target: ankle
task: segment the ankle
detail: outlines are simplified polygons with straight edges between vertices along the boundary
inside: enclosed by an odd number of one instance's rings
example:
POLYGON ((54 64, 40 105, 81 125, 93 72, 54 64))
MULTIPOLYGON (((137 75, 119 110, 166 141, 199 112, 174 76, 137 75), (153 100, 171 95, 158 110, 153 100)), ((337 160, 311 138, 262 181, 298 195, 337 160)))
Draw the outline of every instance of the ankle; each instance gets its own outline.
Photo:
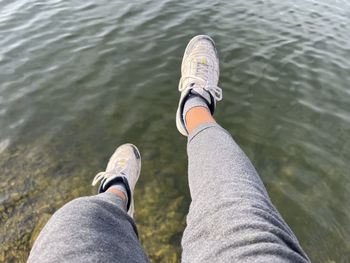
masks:
POLYGON ((214 123, 216 122, 214 118, 212 116, 208 108, 207 107, 197 106, 199 107, 194 107, 190 109, 186 112, 185 118, 186 127, 189 134, 196 128, 201 125, 204 124, 210 123, 214 123))
POLYGON ((128 196, 126 188, 124 184, 120 182, 117 183, 112 185, 106 190, 106 192, 112 193, 121 199, 122 199, 125 210, 127 211, 128 203, 128 196))
POLYGON ((113 193, 115 195, 116 195, 122 199, 122 200, 126 202, 127 201, 127 197, 123 191, 122 193, 122 191, 112 187, 111 187, 107 189, 106 192, 113 193))

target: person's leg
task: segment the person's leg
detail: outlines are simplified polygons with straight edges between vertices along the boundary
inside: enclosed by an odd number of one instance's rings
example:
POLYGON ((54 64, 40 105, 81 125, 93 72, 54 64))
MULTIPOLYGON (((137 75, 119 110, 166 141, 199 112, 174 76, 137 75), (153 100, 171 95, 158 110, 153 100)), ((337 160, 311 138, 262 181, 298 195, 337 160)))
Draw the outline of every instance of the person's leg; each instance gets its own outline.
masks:
POLYGON ((211 115, 207 109, 206 121, 192 126, 192 119, 196 119, 199 108, 193 108, 186 115, 186 125, 192 127, 188 140, 188 170, 189 184, 192 201, 187 219, 187 226, 182 239, 183 252, 182 256, 183 262, 308 262, 307 257, 301 248, 297 239, 272 204, 264 186, 249 159, 234 141, 227 131, 214 122, 210 121, 211 115))
POLYGON ((126 213, 124 201, 116 195, 110 192, 106 192, 95 196, 78 198, 70 202, 57 211, 49 221, 39 235, 31 251, 28 262, 38 263, 39 262, 147 262, 147 258, 138 239, 136 227, 132 218, 126 213))
POLYGON ((187 218, 187 226, 184 232, 182 242, 182 262, 305 262, 309 261, 299 244, 297 239, 270 201, 266 189, 250 161, 233 139, 229 133, 216 123, 212 115, 215 109, 216 102, 222 100, 222 90, 218 87, 219 71, 219 61, 213 40, 207 36, 195 36, 187 46, 182 63, 179 87, 181 95, 176 116, 176 124, 180 133, 188 137, 187 151, 188 155, 188 177, 191 196, 192 200, 187 218))
POLYGON ((97 179, 102 179, 99 194, 94 196, 78 198, 70 202, 58 210, 51 218, 39 235, 33 246, 28 259, 28 262, 128 262, 148 262, 147 257, 142 247, 138 238, 137 229, 132 217, 131 205, 132 199, 132 195, 139 173, 139 166, 140 160, 131 156, 132 152, 139 153, 130 145, 119 147, 109 162, 106 172, 102 173, 97 179), (127 186, 120 182, 126 178, 127 186), (121 157, 120 149, 124 150, 121 157), (124 164, 124 168, 120 166, 124 164))

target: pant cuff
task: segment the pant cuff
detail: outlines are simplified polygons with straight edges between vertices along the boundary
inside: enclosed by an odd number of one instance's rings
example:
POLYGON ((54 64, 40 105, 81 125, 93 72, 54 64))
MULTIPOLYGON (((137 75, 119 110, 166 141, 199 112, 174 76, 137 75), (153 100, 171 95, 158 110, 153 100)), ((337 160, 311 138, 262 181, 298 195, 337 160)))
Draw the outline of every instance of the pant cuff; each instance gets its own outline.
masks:
POLYGON ((207 129, 214 127, 221 127, 221 126, 214 122, 210 123, 208 123, 202 124, 197 127, 189 134, 188 139, 188 144, 191 143, 191 142, 198 134, 207 129))

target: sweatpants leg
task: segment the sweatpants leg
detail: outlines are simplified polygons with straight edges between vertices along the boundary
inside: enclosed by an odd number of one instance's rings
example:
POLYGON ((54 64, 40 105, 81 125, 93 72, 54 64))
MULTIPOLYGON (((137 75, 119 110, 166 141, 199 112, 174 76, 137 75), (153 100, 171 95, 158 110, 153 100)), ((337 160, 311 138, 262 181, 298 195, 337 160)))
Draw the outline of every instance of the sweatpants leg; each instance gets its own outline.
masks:
POLYGON ((125 205, 122 199, 111 193, 104 193, 95 196, 78 198, 68 203, 55 213, 43 229, 35 242, 28 258, 28 262, 38 263, 45 262, 148 262, 147 256, 143 250, 139 241, 135 224, 132 218, 128 216, 125 210, 125 205))
POLYGON ((187 149, 189 161, 188 174, 190 191, 192 200, 187 218, 187 224, 182 241, 183 252, 182 257, 182 262, 293 262, 310 262, 300 246, 297 239, 270 201, 266 189, 250 161, 225 129, 216 124, 207 124, 199 127, 189 136, 187 149))

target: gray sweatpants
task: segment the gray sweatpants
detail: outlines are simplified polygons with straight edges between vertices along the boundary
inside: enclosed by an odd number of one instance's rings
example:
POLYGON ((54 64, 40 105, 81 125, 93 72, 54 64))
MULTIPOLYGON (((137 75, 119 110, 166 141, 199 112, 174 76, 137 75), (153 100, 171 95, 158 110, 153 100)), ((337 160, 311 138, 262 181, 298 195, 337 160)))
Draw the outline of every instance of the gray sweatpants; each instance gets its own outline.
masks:
MULTIPOLYGON (((182 262, 310 262, 300 246, 297 239, 272 204, 262 182, 248 158, 225 130, 216 124, 207 124, 199 127, 189 136, 187 149, 189 162, 188 172, 189 184, 192 201, 187 218, 187 226, 183 234, 182 245, 183 250, 182 257, 182 262)), ((138 239, 136 227, 132 219, 127 214, 122 200, 113 194, 104 193, 96 196, 79 198, 70 202, 57 211, 48 222, 37 239, 31 251, 28 262, 149 262, 138 239)))

